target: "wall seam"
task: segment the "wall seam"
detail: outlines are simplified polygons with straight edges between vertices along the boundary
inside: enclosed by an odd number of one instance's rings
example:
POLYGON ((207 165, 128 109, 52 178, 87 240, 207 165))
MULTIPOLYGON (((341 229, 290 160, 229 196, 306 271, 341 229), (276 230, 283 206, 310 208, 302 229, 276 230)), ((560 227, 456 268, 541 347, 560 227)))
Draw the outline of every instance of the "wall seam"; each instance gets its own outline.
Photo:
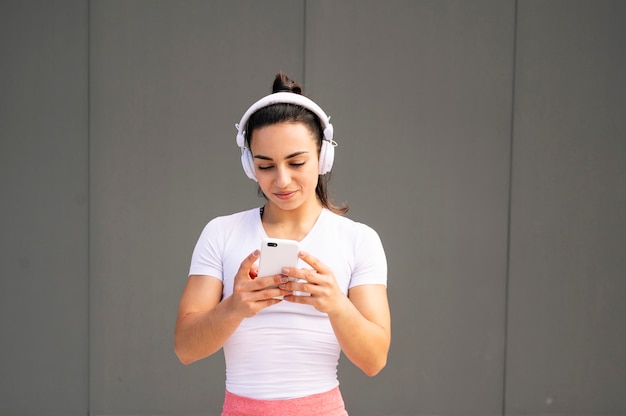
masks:
POLYGON ((515 112, 516 86, 517 30, 518 32, 518 0, 514 0, 513 9, 513 36, 511 94, 509 145, 509 158, 508 197, 507 230, 506 264, 505 269, 504 313, 503 356, 502 387, 502 403, 501 412, 503 416, 507 415, 507 373, 508 351, 508 334, 510 275, 511 245, 512 207, 513 183, 514 142, 515 112))
POLYGON ((302 84, 306 90, 307 87, 306 80, 306 55, 307 47, 306 49, 307 37, 307 0, 303 0, 303 10, 302 33, 302 84))
POLYGON ((91 416, 91 339, 91 322, 92 318, 91 303, 91 205, 91 0, 87 0, 87 76, 87 116, 87 168, 87 399, 87 405, 86 414, 91 416))

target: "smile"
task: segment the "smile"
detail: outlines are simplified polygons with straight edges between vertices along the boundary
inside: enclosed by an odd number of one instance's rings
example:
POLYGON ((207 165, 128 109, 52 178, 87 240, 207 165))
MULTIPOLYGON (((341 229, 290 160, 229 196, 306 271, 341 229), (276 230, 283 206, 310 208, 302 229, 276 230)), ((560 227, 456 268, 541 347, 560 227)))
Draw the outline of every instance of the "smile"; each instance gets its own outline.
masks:
POLYGON ((284 200, 289 199, 294 195, 295 195, 296 191, 292 191, 290 192, 286 192, 274 193, 275 196, 280 199, 284 200))

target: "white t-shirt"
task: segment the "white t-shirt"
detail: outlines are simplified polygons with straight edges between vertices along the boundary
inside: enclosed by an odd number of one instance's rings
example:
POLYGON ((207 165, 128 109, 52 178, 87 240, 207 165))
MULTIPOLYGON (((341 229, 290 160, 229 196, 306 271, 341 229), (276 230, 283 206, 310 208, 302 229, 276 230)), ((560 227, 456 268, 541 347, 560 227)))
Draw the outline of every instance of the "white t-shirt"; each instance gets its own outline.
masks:
MULTIPOLYGON (((308 305, 295 304, 285 301, 262 310, 256 316, 245 319, 224 345, 226 365, 226 388, 229 392, 246 397, 269 400, 302 397, 329 391, 338 385, 337 370, 340 348, 327 316, 308 305)), ((373 229, 324 209, 311 231, 300 243, 302 249, 317 258, 332 269, 342 291, 346 294, 350 287, 367 284, 387 285, 387 264, 381 240, 373 229)), ((223 298, 230 296, 233 290, 233 281, 243 259, 256 249, 260 249, 262 239, 267 236, 261 222, 259 207, 251 210, 213 219, 205 227, 194 249, 189 275, 209 275, 223 281, 223 298)), ((300 259, 300 268, 311 268, 300 259)))

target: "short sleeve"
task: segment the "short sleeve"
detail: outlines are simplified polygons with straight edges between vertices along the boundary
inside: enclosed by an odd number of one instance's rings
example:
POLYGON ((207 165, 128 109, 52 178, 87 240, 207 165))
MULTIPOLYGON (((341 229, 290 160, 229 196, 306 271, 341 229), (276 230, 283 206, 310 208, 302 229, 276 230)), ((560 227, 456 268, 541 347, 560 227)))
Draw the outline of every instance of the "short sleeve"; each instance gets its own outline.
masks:
POLYGON ((224 279, 222 255, 224 242, 220 240, 219 236, 223 236, 220 229, 220 224, 218 220, 214 219, 207 224, 203 230, 197 242, 193 252, 190 266, 189 275, 206 275, 218 278, 223 281, 224 279))
POLYGON ((385 252, 380 238, 375 230, 364 224, 358 224, 359 229, 355 243, 355 261, 354 268, 349 287, 370 284, 387 285, 387 264, 385 252))

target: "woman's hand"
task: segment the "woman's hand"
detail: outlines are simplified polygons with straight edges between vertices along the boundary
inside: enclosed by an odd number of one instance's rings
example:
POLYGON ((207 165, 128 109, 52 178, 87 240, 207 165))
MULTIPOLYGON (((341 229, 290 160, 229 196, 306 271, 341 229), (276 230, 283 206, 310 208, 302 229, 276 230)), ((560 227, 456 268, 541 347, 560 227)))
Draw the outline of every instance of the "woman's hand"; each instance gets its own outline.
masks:
POLYGON ((213 354, 220 349, 245 318, 253 316, 264 308, 280 302, 280 299, 272 299, 287 293, 276 286, 289 279, 285 276, 279 275, 257 278, 258 268, 255 263, 260 254, 257 250, 246 257, 242 262, 234 279, 234 291, 232 295, 222 300, 223 284, 221 280, 214 277, 203 275, 193 275, 189 277, 180 301, 175 331, 175 351, 182 363, 188 364, 213 354))
POLYGON ((285 290, 307 292, 311 294, 310 296, 299 296, 292 293, 283 297, 287 301, 312 305, 319 311, 328 315, 335 334, 344 353, 350 360, 369 376, 375 375, 385 366, 390 343, 390 315, 385 285, 362 285, 351 288, 347 296, 342 293, 331 269, 316 258, 304 252, 300 252, 300 258, 312 267, 312 270, 292 268, 283 269, 283 274, 288 276, 306 280, 306 282, 290 282, 279 285, 285 290))
POLYGON ((315 257, 301 250, 299 256, 303 261, 312 267, 311 269, 286 268, 282 270, 283 274, 293 278, 305 280, 307 282, 291 281, 280 285, 279 288, 289 291, 287 295, 284 296, 284 300, 296 303, 309 304, 316 308, 319 312, 330 314, 335 310, 341 307, 342 303, 348 300, 347 296, 342 292, 337 283, 337 281, 332 270, 315 257), (294 294, 293 292, 305 292, 310 294, 310 296, 294 294))
POLYGON ((255 263, 260 254, 257 249, 243 260, 237 273, 234 278, 233 289, 233 293, 230 300, 231 306, 237 315, 244 317, 250 317, 255 315, 261 310, 282 301, 276 298, 284 295, 288 293, 277 286, 288 281, 287 276, 281 275, 266 276, 261 278, 257 277, 258 267, 255 263))

